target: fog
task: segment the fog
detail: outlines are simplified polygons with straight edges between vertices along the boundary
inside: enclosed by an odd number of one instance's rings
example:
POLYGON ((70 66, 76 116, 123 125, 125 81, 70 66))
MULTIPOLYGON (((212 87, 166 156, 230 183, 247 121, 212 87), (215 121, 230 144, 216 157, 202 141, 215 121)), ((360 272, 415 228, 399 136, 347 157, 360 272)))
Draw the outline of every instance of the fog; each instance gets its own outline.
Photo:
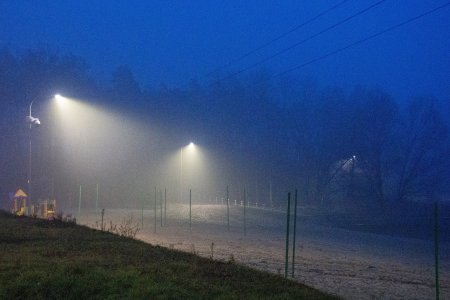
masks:
POLYGON ((9 39, 0 41, 0 207, 11 212, 14 194, 19 188, 28 194, 29 205, 56 198, 58 214, 75 216, 81 224, 97 228, 103 210, 111 225, 131 216, 140 230, 140 240, 188 251, 192 244, 201 245, 205 257, 211 240, 224 247, 221 260, 240 250, 238 262, 277 273, 283 261, 285 229, 287 221, 289 200, 297 193, 300 232, 303 263, 295 279, 351 299, 374 298, 430 298, 434 285, 432 275, 421 270, 432 266, 433 242, 442 241, 442 283, 446 295, 450 295, 449 258, 450 152, 449 3, 414 1, 406 8, 391 1, 331 1, 276 3, 201 1, 191 7, 180 3, 172 10, 163 2, 156 4, 139 3, 140 9, 113 3, 107 13, 102 5, 68 4, 0 4, 0 34, 9 39), (79 11, 77 22, 58 12, 79 11), (26 116, 40 119, 40 125, 26 123, 26 116), (121 12, 134 18, 123 22, 121 12), (49 15, 60 22, 48 22, 49 15), (417 290, 409 289, 413 282, 417 290))
POLYGON ((185 202, 191 188, 197 201, 206 202, 225 197, 227 185, 230 195, 242 201, 244 188, 251 201, 274 205, 285 205, 287 192, 298 190, 304 204, 332 213, 381 215, 388 209, 402 209, 412 203, 448 202, 449 158, 449 101, 428 96, 420 96, 400 102, 380 87, 355 86, 350 93, 338 87, 323 86, 312 80, 292 78, 274 79, 265 71, 220 82, 214 81, 204 84, 193 81, 187 89, 171 89, 165 86, 149 89, 141 89, 131 71, 124 67, 118 69, 111 86, 103 86, 91 81, 78 58, 53 57, 43 52, 31 52, 22 57, 3 52, 3 71, 16 73, 3 88, 3 156, 4 168, 2 190, 4 197, 18 188, 25 188, 31 159, 33 197, 37 200, 56 196, 61 208, 77 206, 80 184, 85 206, 93 206, 93 191, 99 186, 100 205, 115 207, 137 207, 144 201, 150 202, 155 190, 166 190, 171 201, 185 202), (34 99, 32 115, 41 119, 41 126, 30 128, 21 120, 34 99), (28 79, 31 61, 39 67, 35 79, 28 79), (66 91, 60 100, 54 99, 54 92, 66 91), (29 88, 21 90, 23 80, 29 80, 29 88), (29 138, 33 145, 29 154, 29 138))
POLYGON ((192 189, 197 198, 203 201, 212 199, 217 182, 213 171, 212 159, 202 147, 193 143, 173 142, 162 133, 148 120, 136 118, 131 114, 127 115, 90 104, 85 100, 60 97, 49 102, 50 109, 49 120, 55 120, 47 127, 51 131, 52 149, 54 163, 53 167, 55 191, 62 207, 76 206, 79 196, 79 185, 85 190, 82 196, 84 206, 93 207, 98 184, 102 198, 100 205, 111 207, 140 207, 144 201, 150 201, 155 188, 169 191, 170 198, 178 202, 188 199, 189 189, 192 189))

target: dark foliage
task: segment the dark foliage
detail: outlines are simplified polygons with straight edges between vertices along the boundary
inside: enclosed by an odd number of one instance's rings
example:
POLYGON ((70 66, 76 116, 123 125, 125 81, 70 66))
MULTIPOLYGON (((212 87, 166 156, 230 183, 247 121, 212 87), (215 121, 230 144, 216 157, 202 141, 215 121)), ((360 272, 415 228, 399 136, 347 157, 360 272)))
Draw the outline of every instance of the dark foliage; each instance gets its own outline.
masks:
MULTIPOLYGON (((164 85, 157 88, 141 88, 128 66, 118 67, 112 76, 110 87, 95 82, 83 60, 73 55, 64 56, 36 50, 16 55, 7 50, 0 51, 0 102, 1 126, 0 157, 2 169, 0 177, 0 191, 2 199, 19 186, 25 186, 27 175, 27 145, 29 130, 24 121, 30 102, 36 100, 32 110, 42 119, 49 118, 49 111, 43 103, 57 92, 76 98, 87 99, 94 105, 129 116, 155 130, 156 136, 147 139, 157 140, 157 148, 138 152, 120 162, 116 166, 117 180, 110 181, 115 197, 129 197, 129 181, 139 181, 144 163, 155 157, 162 157, 167 149, 178 149, 183 142, 193 137, 215 156, 215 167, 220 176, 220 181, 211 187, 212 191, 222 190, 227 185, 257 185, 260 193, 250 191, 250 197, 259 197, 261 202, 269 202, 269 185, 275 202, 281 202, 286 192, 298 187, 303 203, 333 210, 371 211, 375 208, 381 210, 392 204, 413 200, 428 200, 448 196, 449 162, 448 107, 431 98, 415 99, 401 106, 383 90, 358 87, 350 94, 336 88, 322 88, 310 81, 298 81, 294 79, 272 80, 264 71, 245 78, 234 78, 202 84, 194 81, 185 89, 170 88, 164 85), (120 186, 122 181, 127 182, 127 186, 120 186)), ((51 126, 45 124, 33 132, 34 190, 43 197, 49 196, 49 178, 57 178, 56 192, 60 198, 68 198, 74 182, 98 180, 103 175, 85 171, 70 172, 61 166, 65 157, 58 157, 60 144, 51 133, 51 126)), ((145 143, 125 146, 131 148, 145 148, 145 143)))

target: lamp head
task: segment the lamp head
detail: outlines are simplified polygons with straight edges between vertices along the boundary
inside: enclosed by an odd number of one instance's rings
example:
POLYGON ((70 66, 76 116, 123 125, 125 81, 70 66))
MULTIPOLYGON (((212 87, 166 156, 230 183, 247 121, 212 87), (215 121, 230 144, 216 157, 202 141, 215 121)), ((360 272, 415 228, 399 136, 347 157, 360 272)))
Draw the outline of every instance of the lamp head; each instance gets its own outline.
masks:
POLYGON ((37 126, 41 124, 39 118, 35 118, 31 116, 27 116, 26 118, 26 122, 32 124, 30 125, 35 125, 37 126))
POLYGON ((54 97, 57 102, 59 103, 63 103, 65 101, 65 97, 61 96, 60 94, 56 94, 54 97))

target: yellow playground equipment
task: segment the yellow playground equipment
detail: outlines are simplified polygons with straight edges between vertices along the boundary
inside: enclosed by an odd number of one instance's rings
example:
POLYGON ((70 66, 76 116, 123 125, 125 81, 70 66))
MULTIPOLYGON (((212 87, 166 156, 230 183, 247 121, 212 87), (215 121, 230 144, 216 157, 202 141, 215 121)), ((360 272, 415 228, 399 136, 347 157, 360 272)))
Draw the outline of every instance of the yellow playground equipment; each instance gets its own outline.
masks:
POLYGON ((42 200, 38 202, 38 205, 34 205, 27 203, 28 197, 26 193, 22 189, 18 189, 14 195, 12 201, 13 199, 12 205, 11 212, 16 215, 20 216, 27 215, 33 216, 37 216, 41 218, 50 219, 54 218, 56 213, 56 199, 49 200, 49 199, 42 200))

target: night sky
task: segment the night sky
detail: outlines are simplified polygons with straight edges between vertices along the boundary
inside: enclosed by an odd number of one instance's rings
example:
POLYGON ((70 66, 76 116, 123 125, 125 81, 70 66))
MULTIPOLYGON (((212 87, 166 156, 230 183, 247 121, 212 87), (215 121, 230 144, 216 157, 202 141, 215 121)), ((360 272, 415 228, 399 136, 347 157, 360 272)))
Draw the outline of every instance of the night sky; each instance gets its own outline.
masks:
MULTIPOLYGON (((118 65, 128 65, 143 87, 157 86, 162 83, 183 87, 193 78, 206 82, 213 79, 207 75, 214 70, 220 77, 240 70, 304 39, 379 1, 347 1, 318 19, 242 60, 227 66, 230 62, 342 1, 262 1, 258 0, 238 1, 225 0, 221 1, 53 1, 0 1, 0 47, 20 52, 32 48, 43 48, 61 54, 73 53, 85 59, 93 75, 101 81, 109 82, 113 71, 118 65)), ((444 101, 450 98, 450 5, 431 14, 362 44, 290 73, 290 76, 312 79, 324 85, 336 85, 348 89, 358 84, 382 87, 399 100, 421 95, 432 95, 444 101)), ((255 67, 249 72, 264 69, 274 74, 279 73, 437 7, 446 4, 446 0, 424 1, 420 0, 396 1, 385 1, 361 15, 289 51, 255 67)))

